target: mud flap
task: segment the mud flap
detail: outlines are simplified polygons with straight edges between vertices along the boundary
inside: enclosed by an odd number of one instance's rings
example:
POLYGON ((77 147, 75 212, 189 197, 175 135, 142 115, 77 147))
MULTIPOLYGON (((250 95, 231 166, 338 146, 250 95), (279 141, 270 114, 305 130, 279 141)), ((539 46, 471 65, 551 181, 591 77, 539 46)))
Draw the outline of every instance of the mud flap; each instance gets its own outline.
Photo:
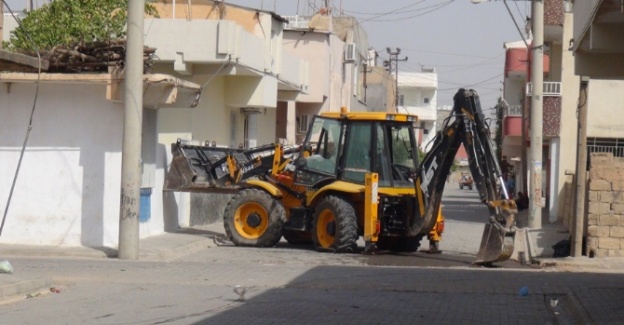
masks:
POLYGON ((514 249, 513 237, 505 236, 505 231, 498 228, 494 225, 488 222, 485 226, 479 251, 477 255, 475 263, 478 264, 485 264, 504 261, 510 258, 514 249))

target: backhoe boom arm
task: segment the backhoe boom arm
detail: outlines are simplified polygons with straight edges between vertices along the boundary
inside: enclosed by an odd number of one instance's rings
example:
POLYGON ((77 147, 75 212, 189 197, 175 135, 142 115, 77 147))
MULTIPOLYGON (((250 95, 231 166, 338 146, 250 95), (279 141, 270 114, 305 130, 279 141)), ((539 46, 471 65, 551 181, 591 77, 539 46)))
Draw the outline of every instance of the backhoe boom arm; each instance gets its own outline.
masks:
POLYGON ((507 259, 513 250, 513 244, 504 246, 505 237, 513 232, 517 210, 514 200, 510 198, 503 185, 503 197, 501 198, 498 190, 499 184, 503 184, 502 172, 490 140, 490 132, 482 111, 477 93, 473 90, 460 89, 454 97, 454 105, 450 115, 445 121, 444 127, 434 138, 432 148, 424 157, 417 172, 416 186, 422 193, 425 209, 424 215, 413 219, 411 227, 412 234, 430 229, 435 225, 436 217, 439 210, 443 191, 458 149, 462 143, 467 151, 469 168, 480 196, 480 200, 489 208, 489 224, 485 232, 494 234, 483 235, 482 248, 477 257, 477 262, 492 262, 507 259), (489 245, 498 246, 499 238, 501 246, 493 249, 489 245))

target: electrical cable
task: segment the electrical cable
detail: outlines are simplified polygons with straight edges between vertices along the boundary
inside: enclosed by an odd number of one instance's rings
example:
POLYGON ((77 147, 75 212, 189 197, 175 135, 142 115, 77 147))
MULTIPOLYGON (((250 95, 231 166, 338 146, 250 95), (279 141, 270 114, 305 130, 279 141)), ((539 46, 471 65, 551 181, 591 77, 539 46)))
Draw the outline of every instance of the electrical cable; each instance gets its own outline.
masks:
MULTIPOLYGON (((0 224, 0 237, 4 227, 6 219, 18 177, 25 150, 32 127, 38 97, 41 74, 41 68, 42 62, 40 53, 38 47, 26 30, 24 30, 24 33, 33 46, 38 58, 38 75, 35 84, 35 94, 33 104, 31 109, 28 127, 20 153, 17 166, 7 200, 6 206, 4 211, 2 220, 0 224)), ((22 22, 14 13, 6 1, 2 0, 2 2, 21 28, 22 22)))

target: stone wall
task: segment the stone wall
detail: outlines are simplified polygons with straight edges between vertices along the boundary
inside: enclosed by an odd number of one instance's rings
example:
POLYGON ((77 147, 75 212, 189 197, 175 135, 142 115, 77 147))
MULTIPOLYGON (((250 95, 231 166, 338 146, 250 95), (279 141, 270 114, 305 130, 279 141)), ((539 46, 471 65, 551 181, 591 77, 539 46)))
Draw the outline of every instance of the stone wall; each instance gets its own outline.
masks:
POLYGON ((590 155, 590 168, 588 184, 587 225, 587 252, 589 256, 601 257, 614 256, 620 257, 624 256, 624 158, 614 158, 612 153, 595 153, 590 155))

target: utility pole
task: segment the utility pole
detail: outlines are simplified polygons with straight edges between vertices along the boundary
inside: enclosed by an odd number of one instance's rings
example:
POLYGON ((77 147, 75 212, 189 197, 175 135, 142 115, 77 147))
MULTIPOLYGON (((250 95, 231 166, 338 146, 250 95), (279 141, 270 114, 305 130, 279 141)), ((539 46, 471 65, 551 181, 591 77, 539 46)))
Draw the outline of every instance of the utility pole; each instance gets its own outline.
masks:
POLYGON ((369 71, 368 70, 368 63, 365 59, 362 63, 363 81, 364 95, 363 93, 364 102, 366 105, 367 95, 367 75, 369 71))
POLYGON ((3 39, 3 34, 4 18, 4 14, 3 10, 4 4, 0 5, 0 49, 4 48, 3 47, 2 45, 3 39))
POLYGON ((584 228, 585 221, 584 220, 585 213, 586 193, 587 145, 587 104, 588 94, 587 96, 588 81, 581 80, 578 111, 578 125, 577 148, 576 173, 575 181, 576 185, 576 195, 575 199, 576 203, 576 208, 574 230, 571 251, 571 257, 581 257, 582 255, 584 228))
POLYGON ((408 59, 407 55, 404 59, 399 59, 398 57, 402 49, 398 48, 393 52, 388 46, 387 52, 390 56, 389 60, 384 61, 384 65, 391 74, 394 74, 395 78, 395 109, 398 113, 399 101, 398 76, 399 69, 398 64, 400 62, 406 62, 408 59))
POLYGON ((542 224, 542 160, 543 107, 543 85, 544 19, 544 4, 543 0, 532 0, 533 13, 532 17, 533 31, 533 40, 531 50, 533 54, 531 69, 532 92, 531 96, 530 131, 530 165, 531 173, 530 173, 529 216, 528 224, 529 228, 541 228, 542 224))
POLYGON ((138 259, 139 247, 139 222, 140 200, 141 170, 141 147, 143 103, 143 50, 144 0, 133 0, 128 2, 127 43, 124 94, 124 122, 122 158, 121 193, 118 253, 118 259, 138 259))

